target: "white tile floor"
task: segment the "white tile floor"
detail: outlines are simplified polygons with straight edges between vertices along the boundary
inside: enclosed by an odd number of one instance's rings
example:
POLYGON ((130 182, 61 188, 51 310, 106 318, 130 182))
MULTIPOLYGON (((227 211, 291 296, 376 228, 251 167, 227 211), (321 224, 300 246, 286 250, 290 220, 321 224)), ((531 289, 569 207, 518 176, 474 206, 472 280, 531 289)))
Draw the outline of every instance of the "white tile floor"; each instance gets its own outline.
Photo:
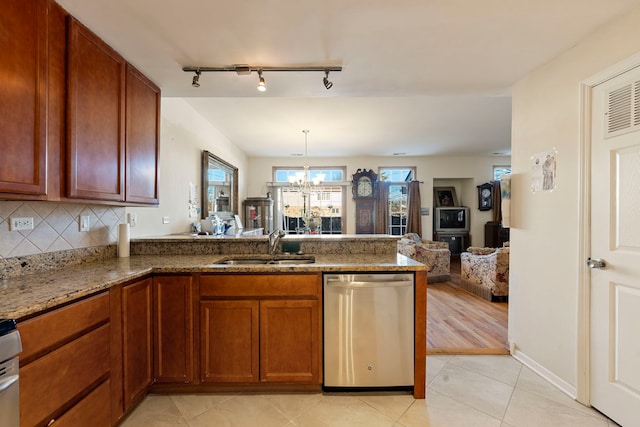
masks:
POLYGON ((427 399, 415 400, 407 393, 326 394, 255 394, 149 395, 123 423, 123 427, 185 426, 191 427, 236 426, 292 427, 297 426, 338 426, 454 427, 529 427, 551 426, 610 427, 618 426, 596 411, 578 404, 510 356, 429 356, 427 363, 427 399))

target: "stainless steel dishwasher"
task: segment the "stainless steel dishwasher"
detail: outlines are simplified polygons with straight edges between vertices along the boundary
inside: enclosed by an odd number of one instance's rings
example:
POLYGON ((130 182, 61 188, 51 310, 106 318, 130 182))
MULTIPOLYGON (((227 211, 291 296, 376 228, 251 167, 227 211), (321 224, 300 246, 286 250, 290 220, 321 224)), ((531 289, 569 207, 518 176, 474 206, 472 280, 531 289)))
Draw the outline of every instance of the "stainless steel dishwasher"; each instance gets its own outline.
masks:
POLYGON ((324 388, 329 390, 335 388, 398 388, 413 387, 414 381, 414 274, 403 274, 382 273, 380 274, 325 274, 324 279, 324 388))
POLYGON ((0 426, 7 427, 19 427, 19 376, 18 355, 22 350, 21 342, 19 333, 16 329, 16 324, 14 320, 0 319, 0 426))

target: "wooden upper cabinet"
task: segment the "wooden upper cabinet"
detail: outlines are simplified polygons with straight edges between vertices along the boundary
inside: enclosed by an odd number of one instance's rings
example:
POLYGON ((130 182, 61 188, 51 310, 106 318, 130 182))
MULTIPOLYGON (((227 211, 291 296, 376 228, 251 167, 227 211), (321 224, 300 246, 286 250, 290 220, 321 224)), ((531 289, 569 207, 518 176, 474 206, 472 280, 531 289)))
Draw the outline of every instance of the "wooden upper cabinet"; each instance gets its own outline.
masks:
POLYGON ((4 0, 0 17, 0 146, 0 199, 57 201, 63 199, 110 202, 114 204, 130 204, 159 205, 159 164, 160 88, 130 65, 115 51, 52 0, 4 0))
POLYGON ((133 67, 127 65, 126 96, 126 201, 134 203, 159 204, 158 190, 159 186, 159 135, 160 89, 152 82, 133 67))
POLYGON ((67 197, 74 198, 124 202, 125 154, 125 90, 126 62, 120 55, 75 19, 70 17, 69 24, 68 55, 67 152, 67 197))
POLYGON ((33 199, 42 199, 46 194, 47 131, 46 122, 47 92, 47 1, 4 0, 0 17, 0 81, 0 146, 2 150, 0 157, 0 193, 37 196, 33 199))

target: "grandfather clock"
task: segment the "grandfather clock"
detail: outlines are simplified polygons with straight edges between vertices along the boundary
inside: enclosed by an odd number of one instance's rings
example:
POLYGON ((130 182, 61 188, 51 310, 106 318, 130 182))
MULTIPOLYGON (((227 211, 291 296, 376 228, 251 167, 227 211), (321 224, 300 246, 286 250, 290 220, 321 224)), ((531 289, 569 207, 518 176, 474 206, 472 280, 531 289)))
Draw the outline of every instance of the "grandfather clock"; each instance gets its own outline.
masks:
POLYGON ((352 176, 352 183, 353 199, 356 205, 356 234, 373 234, 375 231, 375 208, 377 184, 377 174, 371 170, 359 169, 352 176))

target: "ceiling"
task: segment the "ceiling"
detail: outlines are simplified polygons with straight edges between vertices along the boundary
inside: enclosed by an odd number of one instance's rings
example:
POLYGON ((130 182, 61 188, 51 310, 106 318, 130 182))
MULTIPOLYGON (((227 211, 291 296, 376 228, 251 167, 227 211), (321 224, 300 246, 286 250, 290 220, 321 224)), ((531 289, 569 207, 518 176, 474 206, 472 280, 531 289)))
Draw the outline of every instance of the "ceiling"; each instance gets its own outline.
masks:
POLYGON ((212 0, 57 0, 66 10, 79 19, 159 85, 164 97, 184 97, 229 140, 251 156, 265 157, 298 155, 304 151, 303 129, 309 129, 308 149, 310 157, 417 155, 490 155, 510 153, 511 115, 510 86, 532 70, 550 60, 610 20, 639 5, 640 0, 350 0, 326 0, 319 2, 299 0, 230 1, 212 0), (264 72, 268 91, 257 92, 258 74, 202 73, 199 89, 191 86, 193 74, 181 71, 183 66, 227 67, 236 64, 259 66, 343 66, 343 71, 329 74, 334 87, 328 91, 322 83, 323 72, 264 72))

